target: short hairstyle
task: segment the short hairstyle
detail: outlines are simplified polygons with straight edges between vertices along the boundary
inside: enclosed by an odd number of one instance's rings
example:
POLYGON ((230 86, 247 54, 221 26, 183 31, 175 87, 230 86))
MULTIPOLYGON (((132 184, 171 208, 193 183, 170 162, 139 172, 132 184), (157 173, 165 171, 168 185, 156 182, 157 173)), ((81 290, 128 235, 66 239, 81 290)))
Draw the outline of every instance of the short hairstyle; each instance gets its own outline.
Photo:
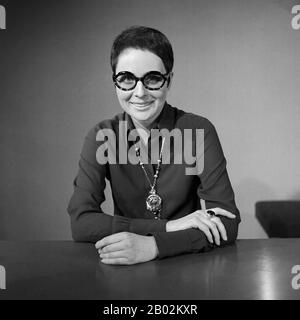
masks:
POLYGON ((155 29, 143 26, 133 26, 125 30, 116 37, 113 43, 111 53, 110 61, 113 73, 115 73, 118 60, 119 56, 125 49, 132 48, 150 51, 160 57, 166 69, 167 73, 171 72, 173 67, 174 61, 173 50, 171 45, 169 41, 165 35, 161 32, 155 29))

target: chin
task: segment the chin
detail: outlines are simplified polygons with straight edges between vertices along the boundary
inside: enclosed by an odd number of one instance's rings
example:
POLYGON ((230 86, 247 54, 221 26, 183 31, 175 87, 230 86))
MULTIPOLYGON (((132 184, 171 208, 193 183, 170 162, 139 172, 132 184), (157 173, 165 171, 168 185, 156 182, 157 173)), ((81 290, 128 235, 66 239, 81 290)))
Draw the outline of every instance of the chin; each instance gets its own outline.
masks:
POLYGON ((131 109, 129 113, 130 115, 139 120, 146 120, 150 119, 155 116, 156 112, 156 110, 152 110, 148 109, 149 110, 133 110, 131 109))
POLYGON ((130 115, 137 120, 142 121, 147 121, 153 118, 154 115, 152 114, 144 114, 138 113, 134 112, 136 113, 131 113, 130 115))

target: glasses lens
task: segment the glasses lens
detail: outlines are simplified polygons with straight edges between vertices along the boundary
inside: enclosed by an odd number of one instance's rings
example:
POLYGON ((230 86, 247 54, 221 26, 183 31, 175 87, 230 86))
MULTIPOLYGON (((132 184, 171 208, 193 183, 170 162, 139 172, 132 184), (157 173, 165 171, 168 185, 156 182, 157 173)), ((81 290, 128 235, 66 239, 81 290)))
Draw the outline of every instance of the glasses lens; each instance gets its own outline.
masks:
POLYGON ((144 79, 144 85, 149 88, 152 89, 158 89, 162 87, 165 81, 163 76, 159 74, 153 74, 149 73, 144 79))
POLYGON ((130 73, 126 73, 118 75, 117 74, 116 81, 117 83, 119 87, 120 87, 127 90, 131 89, 135 86, 136 80, 134 76, 130 73))

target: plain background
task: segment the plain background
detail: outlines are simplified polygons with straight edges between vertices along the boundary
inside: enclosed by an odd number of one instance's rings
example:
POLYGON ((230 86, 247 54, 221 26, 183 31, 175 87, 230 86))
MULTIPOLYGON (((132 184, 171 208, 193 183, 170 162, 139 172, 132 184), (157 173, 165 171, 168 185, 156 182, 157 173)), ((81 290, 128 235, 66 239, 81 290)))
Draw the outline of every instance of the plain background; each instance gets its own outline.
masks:
MULTIPOLYGON (((239 238, 265 238, 265 234, 254 216, 255 202, 262 200, 300 199, 299 145, 300 95, 299 85, 300 71, 300 30, 293 30, 291 9, 298 1, 196 0, 177 0, 41 1, 0 1, 6 8, 7 30, 0 30, 0 125, 1 154, 0 207, 0 239, 16 240, 71 239, 69 219, 66 208, 72 193, 72 183, 77 171, 79 156, 85 134, 96 123, 121 111, 112 85, 109 61, 110 48, 114 37, 125 28, 137 24, 157 28, 167 35, 173 46, 175 54, 174 83, 167 102, 176 107, 205 116, 213 122, 217 129, 228 163, 228 170, 242 218, 239 238)), ((111 197, 107 189, 107 200, 103 208, 112 213, 111 197)))

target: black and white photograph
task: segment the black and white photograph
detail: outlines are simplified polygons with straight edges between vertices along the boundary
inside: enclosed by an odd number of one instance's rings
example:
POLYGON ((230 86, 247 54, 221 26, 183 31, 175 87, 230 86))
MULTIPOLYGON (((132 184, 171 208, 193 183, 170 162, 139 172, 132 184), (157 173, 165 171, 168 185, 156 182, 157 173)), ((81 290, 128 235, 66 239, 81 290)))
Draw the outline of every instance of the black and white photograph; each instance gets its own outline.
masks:
POLYGON ((94 319, 121 316, 128 318, 181 315, 201 317, 201 302, 226 300, 300 300, 300 12, 300 0, 85 0, 0 0, 0 131, 1 153, 0 212, 0 300, 91 300, 100 302, 94 319))

